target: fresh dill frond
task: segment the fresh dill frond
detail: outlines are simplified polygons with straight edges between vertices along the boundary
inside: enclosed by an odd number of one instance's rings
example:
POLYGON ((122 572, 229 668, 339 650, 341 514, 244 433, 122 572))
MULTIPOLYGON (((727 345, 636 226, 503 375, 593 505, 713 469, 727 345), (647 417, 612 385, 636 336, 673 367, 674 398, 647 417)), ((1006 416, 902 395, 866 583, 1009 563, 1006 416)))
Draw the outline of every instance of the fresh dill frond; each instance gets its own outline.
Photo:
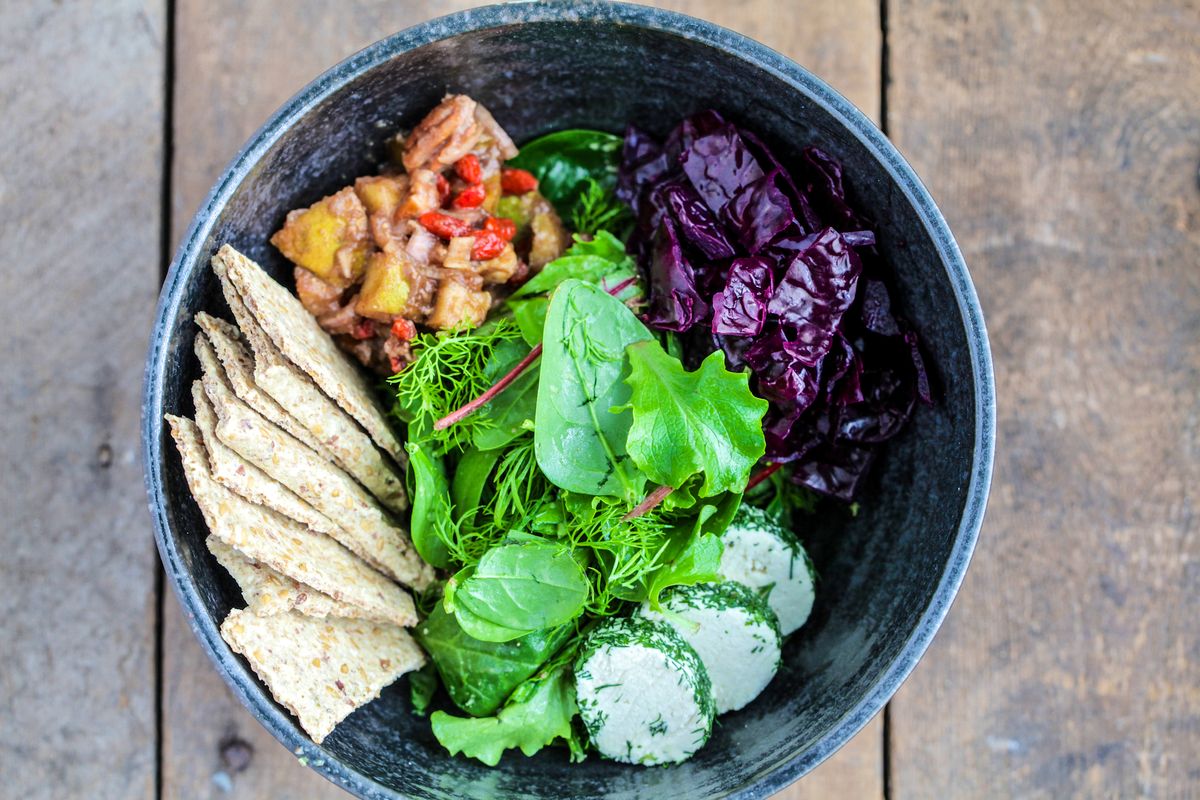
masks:
POLYGON ((632 215, 628 207, 617 198, 613 189, 605 187, 593 179, 588 179, 587 187, 577 202, 571 214, 571 223, 575 233, 593 235, 603 230, 617 234, 632 221, 632 215))
POLYGON ((629 509, 622 504, 601 498, 569 496, 566 503, 567 517, 565 527, 567 542, 572 548, 589 553, 587 572, 593 590, 585 610, 596 616, 610 616, 621 612, 653 571, 662 565, 662 558, 670 542, 672 524, 662 513, 654 512, 628 520, 622 519, 629 509))
POLYGON ((441 431, 433 430, 433 423, 477 397, 490 387, 492 380, 484 370, 496 348, 503 342, 520 340, 520 328, 511 318, 501 318, 474 329, 461 329, 420 335, 413 342, 416 358, 403 371, 388 380, 396 392, 393 413, 408 424, 408 438, 431 442, 436 452, 443 454, 469 442, 478 428, 489 423, 484 415, 473 415, 441 431))

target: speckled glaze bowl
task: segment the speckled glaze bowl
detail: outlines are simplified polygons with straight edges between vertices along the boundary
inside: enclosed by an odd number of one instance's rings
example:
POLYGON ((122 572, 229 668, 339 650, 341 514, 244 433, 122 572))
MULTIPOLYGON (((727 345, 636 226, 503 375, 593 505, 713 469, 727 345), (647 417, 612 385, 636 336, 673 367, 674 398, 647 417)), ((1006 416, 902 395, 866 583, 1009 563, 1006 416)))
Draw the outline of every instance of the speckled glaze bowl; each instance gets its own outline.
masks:
POLYGON ((143 421, 146 482, 162 561, 195 633, 234 693, 283 745, 347 791, 368 798, 764 798, 808 772, 854 735, 880 710, 920 658, 947 611, 965 572, 981 522, 990 480, 994 434, 993 380, 985 328, 965 264, 939 211, 908 165, 878 130, 852 105, 798 65, 751 40, 686 16, 634 6, 585 3, 504 5, 459 13, 403 31, 358 53, 321 76, 284 105, 233 160, 201 207, 166 278, 148 356, 143 421), (385 137, 414 123, 448 91, 467 92, 487 105, 518 142, 563 127, 590 127, 620 132, 629 120, 660 134, 685 115, 711 106, 762 135, 784 160, 802 144, 817 144, 843 161, 853 204, 876 222, 880 246, 895 270, 899 306, 917 323, 943 393, 936 408, 922 408, 904 434, 888 446, 866 489, 859 516, 828 514, 801 532, 821 574, 814 617, 785 647, 785 666, 763 694, 744 710, 722 717, 709 744, 683 766, 634 768, 595 758, 573 766, 559 748, 529 758, 510 754, 494 769, 443 752, 426 721, 411 715, 405 678, 343 722, 322 746, 315 746, 220 637, 217 627, 231 607, 243 605, 236 588, 203 547, 205 531, 162 423, 163 413, 192 414, 187 388, 198 371, 191 348, 196 310, 227 314, 208 261, 220 243, 231 242, 287 282, 291 269, 267 243, 289 209, 307 205, 374 169, 383 160, 385 137))

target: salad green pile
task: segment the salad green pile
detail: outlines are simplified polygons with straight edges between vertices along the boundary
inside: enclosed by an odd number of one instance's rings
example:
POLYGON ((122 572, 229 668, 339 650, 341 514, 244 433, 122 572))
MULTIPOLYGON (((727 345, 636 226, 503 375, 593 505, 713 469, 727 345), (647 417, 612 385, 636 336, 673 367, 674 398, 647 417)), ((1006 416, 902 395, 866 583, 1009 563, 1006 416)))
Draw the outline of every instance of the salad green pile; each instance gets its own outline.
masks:
MULTIPOLYGON (((730 372, 719 349, 692 371, 684 368, 674 334, 650 331, 634 311, 645 304, 636 269, 619 236, 630 215, 612 196, 620 138, 592 131, 566 131, 530 143, 513 163, 538 175, 541 191, 577 229, 574 245, 507 298, 505 307, 478 329, 420 335, 414 342, 415 362, 392 379, 396 414, 407 423, 413 500, 411 538, 421 557, 450 576, 423 597, 424 619, 414 632, 433 663, 412 681, 413 707, 426 713, 440 684, 461 715, 439 710, 431 714, 432 731, 446 748, 494 766, 507 748, 530 755, 558 739, 578 758, 584 754, 570 667, 583 635, 596 620, 627 613, 645 601, 655 608, 668 587, 719 580, 722 532, 738 508, 754 468, 766 451, 762 423, 768 404, 751 392, 746 371, 730 372), (455 414, 483 396, 488 400, 470 414, 455 414)), ((762 482, 753 492, 783 515, 804 504, 778 480, 762 482)))

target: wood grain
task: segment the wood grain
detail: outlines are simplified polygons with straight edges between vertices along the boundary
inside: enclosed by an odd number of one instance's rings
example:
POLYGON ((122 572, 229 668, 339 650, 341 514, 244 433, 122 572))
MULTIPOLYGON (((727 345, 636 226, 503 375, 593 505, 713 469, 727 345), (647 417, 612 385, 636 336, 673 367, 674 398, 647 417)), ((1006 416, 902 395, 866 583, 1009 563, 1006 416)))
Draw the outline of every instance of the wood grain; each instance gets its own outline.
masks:
MULTIPOLYGON (((225 163, 274 108, 326 67, 389 33, 428 18, 478 4, 469 2, 354 2, 334 4, 312 0, 283 4, 178 0, 171 230, 176 241, 225 163)), ((338 797, 343 796, 277 744, 230 695, 195 642, 172 598, 168 598, 165 631, 163 763, 164 798, 338 797), (221 742, 243 739, 255 752, 248 768, 234 774, 219 754, 221 742)), ((763 0, 729 3, 718 0, 673 0, 663 5, 713 21, 757 38, 818 72, 873 117, 878 116, 881 37, 875 0, 814 4, 802 15, 779 17, 776 4, 763 0)), ((882 727, 879 720, 804 781, 779 795, 782 800, 834 796, 861 798, 883 797, 882 727)))
POLYGON ((971 267, 986 311, 997 368, 999 435, 994 489, 980 544, 956 606, 930 652, 893 704, 893 797, 1193 797, 1200 780, 1200 541, 1195 530, 1200 481, 1200 51, 1200 6, 1194 2, 998 3, 902 0, 891 12, 891 133, 938 197, 971 267))
POLYGON ((19 798, 150 798, 155 790, 154 551, 138 459, 140 375, 158 286, 164 71, 164 2, 126 0, 68 5, 6 1, 0 31, 0 188, 0 347, 4 372, 0 385, 0 555, 0 796, 19 798))

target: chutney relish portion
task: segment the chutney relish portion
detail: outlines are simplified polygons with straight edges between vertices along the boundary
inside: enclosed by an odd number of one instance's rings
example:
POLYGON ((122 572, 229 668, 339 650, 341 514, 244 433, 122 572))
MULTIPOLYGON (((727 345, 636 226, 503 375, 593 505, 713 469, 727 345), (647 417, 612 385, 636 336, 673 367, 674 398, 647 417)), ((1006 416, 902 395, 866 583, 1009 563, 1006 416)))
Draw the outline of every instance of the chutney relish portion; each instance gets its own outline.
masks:
POLYGON ((400 134, 391 142, 394 161, 376 176, 365 176, 307 208, 292 211, 270 241, 293 263, 299 300, 338 344, 375 372, 390 375, 400 371, 412 360, 410 342, 421 328, 444 330, 481 325, 495 303, 521 284, 530 274, 561 255, 570 242, 567 231, 552 205, 538 191, 538 180, 527 171, 504 166, 519 150, 485 107, 465 95, 449 95, 407 135, 400 134))

